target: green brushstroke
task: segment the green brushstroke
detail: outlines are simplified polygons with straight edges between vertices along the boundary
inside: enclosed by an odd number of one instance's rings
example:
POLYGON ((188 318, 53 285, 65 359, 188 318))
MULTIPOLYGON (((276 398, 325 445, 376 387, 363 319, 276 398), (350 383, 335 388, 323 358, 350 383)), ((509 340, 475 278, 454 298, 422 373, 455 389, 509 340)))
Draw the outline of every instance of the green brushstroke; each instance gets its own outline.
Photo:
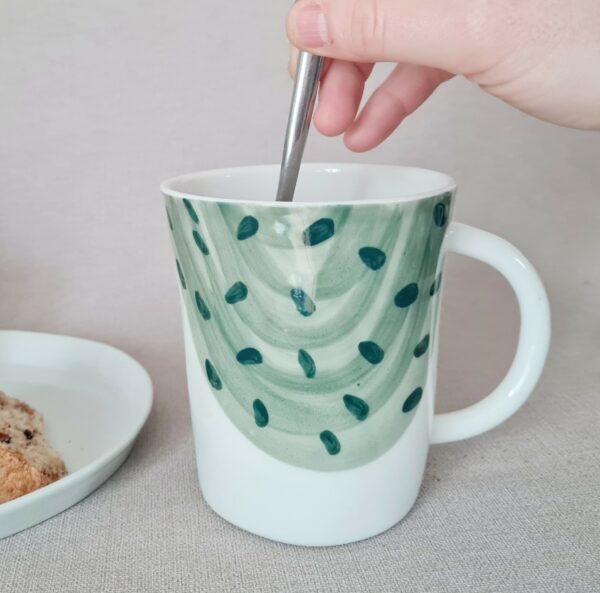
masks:
POLYGON ((209 250, 206 244, 199 233, 195 230, 192 231, 193 238, 195 243, 199 249, 204 255, 208 255, 209 254, 209 250))
POLYGON ((269 419, 269 415, 266 407, 263 402, 259 399, 255 399, 253 403, 253 409, 255 421, 256 425, 261 428, 267 426, 269 419))
POLYGON ((195 299, 197 308, 200 314, 205 320, 210 320, 211 316, 210 312, 205 302, 202 298, 198 291, 195 291, 195 299))
POLYGON ((371 341, 364 341, 359 343, 358 348, 361 355, 369 362, 374 365, 381 363, 384 357, 384 352, 382 348, 376 343, 371 341))
POLYGON ((347 394, 343 396, 343 401, 346 408, 356 419, 360 421, 364 421, 367 417, 369 413, 369 407, 367 403, 362 399, 353 395, 347 394))
POLYGON ((438 227, 442 227, 446 224, 447 220, 447 209, 444 203, 441 202, 436 204, 434 208, 433 215, 434 222, 438 227))
POLYGON ((221 390, 223 386, 220 378, 216 370, 210 361, 207 358, 205 361, 205 368, 208 379, 213 388, 217 390, 221 390))
POLYGON ((234 304, 241 301, 246 299, 248 294, 248 290, 246 286, 243 282, 239 281, 231 286, 228 290, 225 295, 225 301, 229 304, 234 304))
POLYGON ((176 265, 178 274, 182 288, 185 290, 187 289, 186 281, 179 260, 176 260, 176 265))
POLYGON ((414 390, 406 399, 402 407, 402 412, 407 413, 413 410, 417 406, 421 399, 423 392, 422 388, 420 387, 414 390))
POLYGON ((440 272, 432 284, 429 291, 430 296, 434 296, 439 290, 441 285, 442 275, 440 272))
POLYGON ((321 218, 310 225, 303 233, 303 241, 306 245, 313 246, 317 245, 331 238, 334 234, 334 227, 335 229, 334 221, 330 218, 321 218))
POLYGON ((320 432, 320 437, 321 441, 325 447, 326 451, 331 455, 336 455, 340 453, 341 447, 340 443, 338 439, 333 432, 327 430, 320 432))
POLYGON ((413 352, 415 357, 418 358, 427 352, 429 345, 430 336, 427 333, 423 338, 415 347, 413 352))
POLYGON ((359 251, 359 256, 365 265, 366 265, 371 269, 376 271, 380 269, 384 265, 386 260, 386 256, 384 252, 378 248, 372 247, 362 247, 359 251))
POLYGON ((182 201, 184 205, 184 206, 193 222, 197 224, 199 223, 199 219, 197 214, 191 202, 183 197, 182 201))
POLYGON ((241 241, 245 240, 253 236, 258 231, 259 225, 258 221, 255 217, 251 216, 245 216, 240 222, 237 231, 237 239, 241 241))
POLYGON ((298 354, 298 361, 304 373, 307 378, 314 378, 316 373, 316 366, 314 361, 310 354, 303 349, 299 349, 298 354))
POLYGON ((394 302, 396 306, 400 308, 404 308, 408 307, 414 303, 418 297, 419 292, 418 285, 414 282, 409 284, 402 289, 395 295, 394 302))
POLYGON ((262 356, 260 352, 254 348, 246 348, 238 352, 236 356, 238 362, 243 365, 252 365, 259 364, 263 362, 262 356))
POLYGON ((315 312, 316 308, 315 304, 312 300, 302 289, 298 288, 292 288, 290 292, 291 297, 298 311, 302 316, 307 317, 311 315, 315 312))

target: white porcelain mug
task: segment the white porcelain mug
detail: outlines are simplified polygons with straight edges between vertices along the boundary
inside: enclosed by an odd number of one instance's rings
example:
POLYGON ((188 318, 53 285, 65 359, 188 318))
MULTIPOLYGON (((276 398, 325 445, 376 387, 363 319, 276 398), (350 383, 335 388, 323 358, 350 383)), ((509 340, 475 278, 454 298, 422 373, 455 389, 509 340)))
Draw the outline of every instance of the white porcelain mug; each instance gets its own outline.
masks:
POLYGON ((373 536, 393 526, 412 508, 421 484, 429 445, 465 439, 491 429, 511 416, 530 395, 542 371, 549 343, 550 319, 546 293, 533 267, 513 245, 484 231, 450 221, 456 183, 445 174, 414 168, 356 165, 303 165, 294 203, 274 203, 278 166, 265 166, 212 171, 175 178, 163 184, 180 283, 190 400, 200 484, 205 500, 218 514, 239 527, 274 540, 301 545, 337 545, 373 536), (448 414, 434 414, 440 290, 444 257, 449 251, 469 256, 495 267, 514 288, 522 318, 517 352, 507 375, 493 392, 474 405, 448 414))

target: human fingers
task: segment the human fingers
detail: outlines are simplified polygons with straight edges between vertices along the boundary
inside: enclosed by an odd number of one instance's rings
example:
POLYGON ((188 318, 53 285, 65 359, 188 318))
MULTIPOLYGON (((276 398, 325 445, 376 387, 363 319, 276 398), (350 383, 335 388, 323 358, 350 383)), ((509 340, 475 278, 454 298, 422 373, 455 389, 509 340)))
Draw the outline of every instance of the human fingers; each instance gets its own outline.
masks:
POLYGON ((336 60, 331 63, 329 70, 322 78, 319 91, 318 104, 314 116, 314 122, 317 129, 326 136, 336 136, 343 133, 354 122, 363 94, 365 83, 373 68, 373 64, 358 64, 336 60))
POLYGON ((419 107, 435 90, 441 83, 449 79, 453 75, 440 70, 426 67, 407 64, 401 64, 396 67, 385 81, 376 89, 367 102, 358 117, 348 129, 345 134, 344 141, 347 147, 354 151, 359 152, 370 150, 385 140, 400 124, 405 118, 419 107))

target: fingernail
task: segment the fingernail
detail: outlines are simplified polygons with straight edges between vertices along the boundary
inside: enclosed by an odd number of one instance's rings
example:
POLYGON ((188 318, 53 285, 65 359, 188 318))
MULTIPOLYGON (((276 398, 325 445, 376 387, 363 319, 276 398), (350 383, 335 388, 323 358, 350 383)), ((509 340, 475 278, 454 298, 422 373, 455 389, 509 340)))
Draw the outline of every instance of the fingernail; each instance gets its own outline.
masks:
POLYGON ((304 46, 308 48, 318 48, 330 43, 325 16, 320 6, 316 4, 310 4, 300 9, 297 19, 297 32, 300 39, 304 46))

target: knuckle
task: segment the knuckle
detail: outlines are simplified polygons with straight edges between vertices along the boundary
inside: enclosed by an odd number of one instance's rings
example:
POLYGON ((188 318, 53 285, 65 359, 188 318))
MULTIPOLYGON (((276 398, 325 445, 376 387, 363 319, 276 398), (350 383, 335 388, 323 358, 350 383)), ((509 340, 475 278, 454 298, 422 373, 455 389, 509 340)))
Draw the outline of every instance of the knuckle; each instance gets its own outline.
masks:
POLYGON ((398 116, 404 117, 409 114, 410 111, 405 98, 401 93, 391 88, 381 88, 379 94, 380 98, 385 102, 389 113, 392 113, 398 116))
POLYGON ((351 44, 359 53, 369 55, 381 52, 385 42, 385 18, 381 0, 353 0, 349 16, 350 21, 348 29, 351 44))
POLYGON ((507 42, 507 23, 510 27, 511 18, 500 9, 498 3, 493 0, 477 0, 470 5, 469 9, 455 12, 455 25, 457 38, 461 40, 462 55, 460 56, 467 69, 477 71, 490 67, 497 59, 499 47, 503 44, 498 42, 503 38, 507 42))

